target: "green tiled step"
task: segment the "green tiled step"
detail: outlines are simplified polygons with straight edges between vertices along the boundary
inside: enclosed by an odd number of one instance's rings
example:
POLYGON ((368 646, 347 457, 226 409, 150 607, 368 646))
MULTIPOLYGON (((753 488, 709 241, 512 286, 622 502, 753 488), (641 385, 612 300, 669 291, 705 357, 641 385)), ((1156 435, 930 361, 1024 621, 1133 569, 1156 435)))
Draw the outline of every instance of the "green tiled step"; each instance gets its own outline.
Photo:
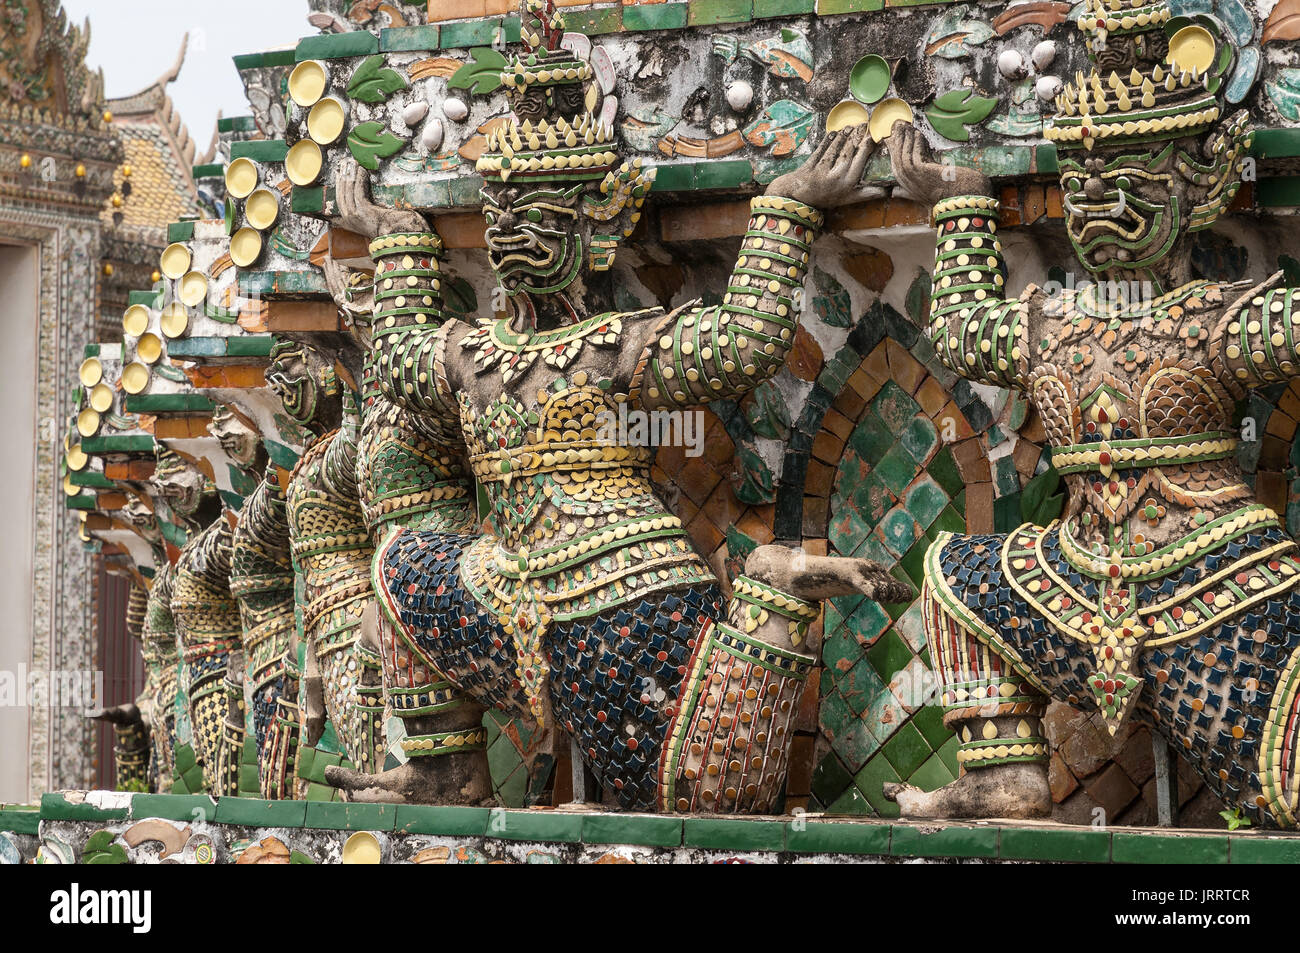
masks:
MULTIPOLYGON (((874 820, 854 821, 817 816, 734 818, 401 805, 376 805, 321 801, 273 801, 236 797, 209 798, 205 796, 135 795, 129 808, 99 809, 57 793, 43 797, 38 817, 47 821, 138 821, 152 816, 176 820, 205 820, 241 826, 383 831, 452 837, 482 837, 530 842, 687 848, 740 852, 833 853, 919 858, 967 858, 1078 863, 1294 863, 1300 860, 1300 834, 1105 829, 1047 824, 915 824, 874 820)), ((0 810, 0 831, 31 829, 35 811, 0 810)))

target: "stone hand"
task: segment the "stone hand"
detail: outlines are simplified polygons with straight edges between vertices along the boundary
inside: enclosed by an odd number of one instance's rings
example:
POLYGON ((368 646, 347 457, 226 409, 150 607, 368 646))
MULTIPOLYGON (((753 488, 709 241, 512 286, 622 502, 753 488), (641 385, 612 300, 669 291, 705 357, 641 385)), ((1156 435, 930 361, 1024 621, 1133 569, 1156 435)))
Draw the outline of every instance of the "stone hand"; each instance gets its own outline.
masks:
POLYGON ((864 123, 831 133, 825 137, 806 162, 799 169, 776 178, 768 187, 767 194, 791 199, 819 209, 827 209, 856 200, 862 191, 862 177, 875 146, 864 123))
POLYGON ((425 232, 429 227, 423 215, 412 209, 389 208, 375 204, 370 197, 367 173, 354 161, 348 160, 341 165, 336 180, 336 213, 331 220, 333 225, 372 239, 384 235, 406 232, 425 232))
POLYGON ((974 169, 935 161, 929 148, 920 132, 913 125, 900 121, 895 123, 889 139, 889 151, 895 178, 902 187, 919 202, 932 205, 946 198, 962 195, 991 195, 991 186, 988 178, 974 169))

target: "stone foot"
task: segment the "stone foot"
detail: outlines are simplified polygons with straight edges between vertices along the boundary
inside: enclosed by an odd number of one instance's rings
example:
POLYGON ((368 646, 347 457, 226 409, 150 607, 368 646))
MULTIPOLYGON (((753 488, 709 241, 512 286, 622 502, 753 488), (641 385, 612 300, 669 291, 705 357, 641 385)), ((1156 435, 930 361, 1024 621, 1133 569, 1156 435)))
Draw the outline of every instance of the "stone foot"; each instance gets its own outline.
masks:
POLYGON ((746 560, 745 572, 750 577, 773 586, 791 595, 813 602, 846 595, 861 594, 873 601, 883 603, 896 603, 913 600, 915 593, 910 585, 891 574, 886 567, 867 558, 816 556, 780 545, 770 544, 757 547, 746 560))
POLYGON ((1050 816, 1052 803, 1046 764, 1014 763, 977 769, 935 791, 925 792, 914 786, 902 783, 887 783, 882 790, 886 798, 899 804, 902 816, 908 818, 1041 818, 1050 816))
POLYGON ((451 755, 441 758, 417 758, 397 767, 375 774, 368 774, 337 766, 326 768, 325 781, 345 792, 347 801, 365 803, 398 803, 477 806, 491 801, 491 789, 486 758, 481 755, 467 765, 464 754, 451 755), (455 757, 460 763, 447 763, 455 757))

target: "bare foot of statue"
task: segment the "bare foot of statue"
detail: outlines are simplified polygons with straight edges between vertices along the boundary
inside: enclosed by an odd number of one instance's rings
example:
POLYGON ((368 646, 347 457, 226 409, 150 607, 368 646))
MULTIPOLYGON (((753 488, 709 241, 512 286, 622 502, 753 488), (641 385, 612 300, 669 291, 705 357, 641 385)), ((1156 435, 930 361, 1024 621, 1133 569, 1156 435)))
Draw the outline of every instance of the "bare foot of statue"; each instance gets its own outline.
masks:
POLYGON ((928 793, 906 783, 886 783, 883 788, 884 797, 899 804, 903 818, 1040 818, 1050 816, 1052 803, 1046 764, 1037 763, 1014 763, 983 768, 971 771, 942 788, 928 793))
POLYGON ((481 765, 468 766, 447 764, 451 757, 466 758, 466 754, 440 758, 417 758, 397 767, 375 774, 368 774, 337 766, 326 768, 325 775, 327 783, 346 792, 346 801, 362 803, 399 803, 477 806, 491 801, 491 789, 485 755, 481 765))

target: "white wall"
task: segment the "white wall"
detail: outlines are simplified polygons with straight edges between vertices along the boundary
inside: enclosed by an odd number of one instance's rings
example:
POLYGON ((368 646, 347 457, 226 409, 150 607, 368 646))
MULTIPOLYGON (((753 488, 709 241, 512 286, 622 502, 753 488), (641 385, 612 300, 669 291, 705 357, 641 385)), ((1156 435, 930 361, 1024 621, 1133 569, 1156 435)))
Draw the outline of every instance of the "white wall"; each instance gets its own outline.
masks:
MULTIPOLYGON (((0 448, 0 610, 0 675, 13 686, 20 672, 29 669, 33 632, 33 531, 35 480, 36 419, 39 253, 37 247, 0 244, 0 448)), ((18 704, 0 704, 0 802, 25 802, 28 791, 28 711, 25 706, 26 685, 16 687, 18 704)))

